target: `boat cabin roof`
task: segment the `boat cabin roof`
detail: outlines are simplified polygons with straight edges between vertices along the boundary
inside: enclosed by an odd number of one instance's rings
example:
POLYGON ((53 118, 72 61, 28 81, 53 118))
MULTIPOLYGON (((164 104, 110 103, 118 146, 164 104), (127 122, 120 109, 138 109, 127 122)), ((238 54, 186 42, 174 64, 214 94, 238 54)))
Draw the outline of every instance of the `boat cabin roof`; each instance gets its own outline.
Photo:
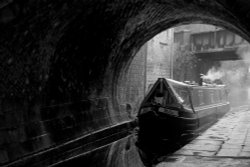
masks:
POLYGON ((190 91, 198 89, 200 90, 215 89, 221 89, 225 87, 225 85, 203 85, 205 86, 194 85, 188 84, 171 79, 163 78, 158 78, 158 79, 151 88, 144 99, 142 103, 142 105, 147 103, 152 97, 158 94, 163 94, 164 91, 168 90, 170 94, 172 94, 173 99, 174 103, 178 103, 181 101, 179 97, 180 97, 180 93, 177 93, 177 91, 181 89, 182 90, 190 91))

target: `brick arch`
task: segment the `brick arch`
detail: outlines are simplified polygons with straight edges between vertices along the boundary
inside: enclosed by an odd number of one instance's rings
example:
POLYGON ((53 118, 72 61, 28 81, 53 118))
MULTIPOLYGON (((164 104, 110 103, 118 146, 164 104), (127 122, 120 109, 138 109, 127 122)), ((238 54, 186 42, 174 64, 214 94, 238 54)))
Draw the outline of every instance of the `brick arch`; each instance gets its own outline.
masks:
POLYGON ((121 86, 122 82, 126 82, 126 78, 124 78, 129 67, 129 65, 136 54, 144 43, 145 43, 159 33, 169 28, 186 24, 198 23, 205 24, 209 24, 225 28, 241 36, 246 39, 248 39, 247 33, 239 27, 237 27, 233 24, 215 16, 203 15, 203 11, 197 18, 197 13, 189 12, 182 12, 188 15, 186 16, 178 16, 177 18, 171 19, 167 17, 159 22, 151 25, 147 28, 143 27, 142 29, 137 30, 126 40, 119 46, 119 50, 117 52, 117 56, 115 62, 112 67, 114 70, 114 78, 112 81, 112 90, 113 103, 117 110, 120 102, 115 98, 121 93, 125 93, 117 91, 117 85, 121 86))
MULTIPOLYGON (((0 133, 5 137, 0 142, 0 165, 12 163, 25 166, 36 164, 41 166, 56 163, 75 154, 70 151, 81 147, 82 142, 91 141, 83 136, 105 128, 114 127, 131 120, 128 114, 119 110, 117 98, 117 85, 122 79, 122 75, 140 47, 148 40, 161 31, 176 25, 199 22, 219 25, 237 33, 249 41, 250 29, 249 15, 250 3, 243 0, 233 1, 218 0, 214 1, 194 0, 129 0, 125 1, 121 0, 102 1, 96 0, 78 0, 69 2, 31 1, 22 2, 16 1, 5 1, 0 3, 0 27, 1 33, 0 60, 0 72, 4 79, 1 83, 1 105, 0 118, 3 123, 0 133), (59 153, 62 149, 66 153, 60 157, 59 153)), ((125 124, 125 129, 129 127, 125 124)), ((97 140, 97 136, 92 137, 97 140)))

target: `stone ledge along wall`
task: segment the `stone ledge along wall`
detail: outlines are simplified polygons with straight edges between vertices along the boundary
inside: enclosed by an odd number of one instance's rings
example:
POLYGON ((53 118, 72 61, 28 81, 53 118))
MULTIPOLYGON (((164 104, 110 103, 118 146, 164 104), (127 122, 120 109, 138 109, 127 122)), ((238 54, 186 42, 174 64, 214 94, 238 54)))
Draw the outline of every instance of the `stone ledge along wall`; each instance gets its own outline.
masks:
POLYGON ((152 1, 146 0, 113 0, 109 1, 89 0, 62 1, 34 0, 27 1, 23 0, 5 0, 0 2, 0 30, 1 34, 0 43, 0 124, 0 165, 13 166, 47 166, 106 144, 113 140, 106 140, 96 146, 89 143, 104 138, 113 133, 118 134, 116 139, 126 136, 131 125, 125 123, 133 120, 128 113, 120 110, 118 98, 122 92, 117 88, 126 67, 144 43, 160 32, 170 27, 184 23, 201 22, 215 24, 231 30, 241 35, 248 40, 250 27, 249 16, 250 6, 248 1, 196 0, 156 0, 152 1))

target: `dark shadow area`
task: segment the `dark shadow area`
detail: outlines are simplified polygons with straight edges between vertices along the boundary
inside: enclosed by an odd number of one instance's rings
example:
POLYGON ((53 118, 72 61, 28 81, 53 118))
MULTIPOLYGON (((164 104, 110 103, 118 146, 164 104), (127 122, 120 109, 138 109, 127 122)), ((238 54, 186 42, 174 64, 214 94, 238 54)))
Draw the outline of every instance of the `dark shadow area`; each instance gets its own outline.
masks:
POLYGON ((137 139, 135 133, 134 133, 130 135, 117 141, 110 144, 105 145, 95 150, 93 150, 84 154, 80 154, 66 161, 63 161, 53 166, 58 167, 72 166, 76 167, 80 166, 101 167, 133 167, 144 167, 143 162, 141 161, 138 149, 135 144, 137 139))
POLYGON ((158 140, 154 137, 151 136, 144 140, 143 139, 138 141, 135 145, 139 148, 138 149, 141 159, 146 167, 150 167, 159 163, 162 161, 162 157, 166 157, 178 150, 190 141, 191 140, 185 140, 187 141, 181 140, 176 140, 175 142, 171 141, 158 140))
POLYGON ((136 127, 130 135, 124 138, 120 139, 113 143, 102 146, 95 150, 92 150, 83 154, 77 154, 70 159, 62 161, 52 166, 57 167, 66 167, 71 166, 78 167, 82 166, 101 167, 146 167, 151 167, 162 161, 166 157, 179 149, 189 141, 180 141, 172 142, 160 141, 156 138, 148 138, 142 141, 138 141, 138 130, 136 127))

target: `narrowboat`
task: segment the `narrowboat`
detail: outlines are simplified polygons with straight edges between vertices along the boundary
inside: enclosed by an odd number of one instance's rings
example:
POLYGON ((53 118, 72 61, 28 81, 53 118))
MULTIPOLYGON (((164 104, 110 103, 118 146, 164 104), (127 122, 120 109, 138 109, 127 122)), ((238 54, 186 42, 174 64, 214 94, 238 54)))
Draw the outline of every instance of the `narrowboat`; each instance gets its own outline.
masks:
MULTIPOLYGON (((230 110, 230 105, 227 96, 227 89, 225 85, 209 85, 203 86, 187 84, 185 83, 176 81, 171 79, 159 78, 150 90, 142 102, 138 115, 139 128, 138 135, 138 142, 141 143, 147 141, 153 141, 159 144, 159 142, 169 142, 182 141, 187 142, 191 140, 214 123, 227 112, 230 110)), ((146 144, 149 145, 149 142, 146 144)))

